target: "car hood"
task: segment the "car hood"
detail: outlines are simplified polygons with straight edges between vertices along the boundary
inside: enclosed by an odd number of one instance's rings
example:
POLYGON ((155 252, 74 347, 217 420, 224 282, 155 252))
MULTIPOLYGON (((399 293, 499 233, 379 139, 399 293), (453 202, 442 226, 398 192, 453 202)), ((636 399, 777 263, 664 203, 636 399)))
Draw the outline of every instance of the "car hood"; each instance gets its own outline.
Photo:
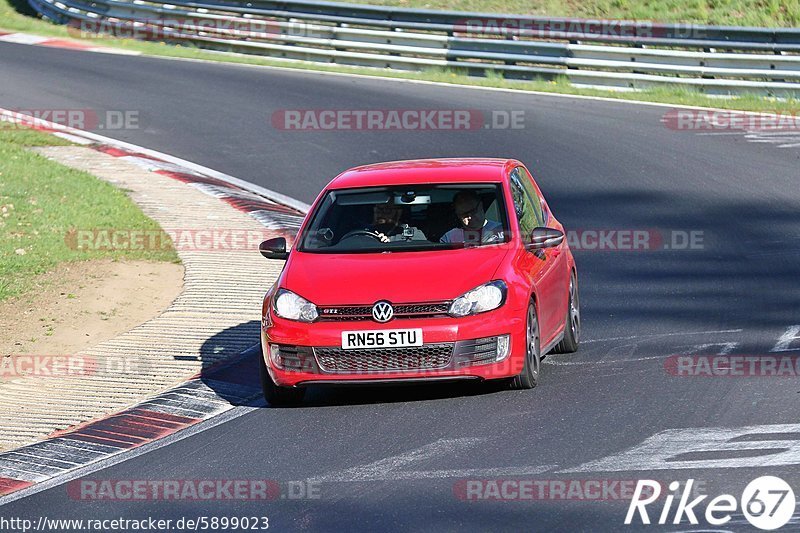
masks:
POLYGON ((283 282, 284 287, 302 296, 317 305, 326 306, 356 304, 370 305, 379 300, 387 300, 394 303, 405 303, 450 300, 479 285, 492 280, 495 273, 509 250, 504 246, 487 246, 476 248, 419 252, 400 252, 377 254, 318 254, 293 251, 288 262, 283 282))

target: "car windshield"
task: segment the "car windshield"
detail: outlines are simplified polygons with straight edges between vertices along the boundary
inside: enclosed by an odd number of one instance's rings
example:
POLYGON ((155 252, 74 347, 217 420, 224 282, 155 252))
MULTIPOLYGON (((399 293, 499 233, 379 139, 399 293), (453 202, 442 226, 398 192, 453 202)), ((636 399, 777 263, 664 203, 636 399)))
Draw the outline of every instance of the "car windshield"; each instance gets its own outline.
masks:
POLYGON ((480 184, 415 185, 353 189, 329 191, 320 203, 304 233, 300 236, 298 249, 305 252, 326 253, 362 253, 396 251, 416 251, 461 248, 467 246, 483 246, 507 242, 510 236, 500 183, 480 184))

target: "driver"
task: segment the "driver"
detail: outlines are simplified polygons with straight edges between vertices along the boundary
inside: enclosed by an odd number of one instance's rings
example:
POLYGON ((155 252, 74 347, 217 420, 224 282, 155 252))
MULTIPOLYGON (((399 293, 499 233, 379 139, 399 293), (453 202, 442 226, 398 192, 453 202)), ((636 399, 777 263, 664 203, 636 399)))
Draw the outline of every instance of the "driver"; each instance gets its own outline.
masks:
POLYGON ((406 224, 400 224, 403 211, 403 207, 390 204, 376 204, 373 209, 373 223, 368 231, 374 232, 379 239, 383 242, 395 242, 407 240, 428 240, 423 232, 415 227, 411 227, 406 224))
POLYGON ((460 223, 460 227, 453 228, 441 237, 440 242, 447 243, 495 243, 504 241, 504 236, 502 224, 498 222, 486 219, 483 204, 479 195, 474 190, 462 190, 455 195, 453 201, 453 208, 460 223))

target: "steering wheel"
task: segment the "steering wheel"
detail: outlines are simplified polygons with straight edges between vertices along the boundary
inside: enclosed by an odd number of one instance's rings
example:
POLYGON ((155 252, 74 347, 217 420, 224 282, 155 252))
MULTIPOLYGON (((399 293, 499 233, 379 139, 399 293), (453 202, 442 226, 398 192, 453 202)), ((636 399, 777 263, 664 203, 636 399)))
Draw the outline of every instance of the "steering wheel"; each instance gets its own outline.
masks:
POLYGON ((340 242, 346 239, 359 236, 365 236, 370 237, 376 240, 381 241, 380 235, 377 231, 364 229, 356 229, 358 230, 353 230, 347 233, 341 237, 340 242))

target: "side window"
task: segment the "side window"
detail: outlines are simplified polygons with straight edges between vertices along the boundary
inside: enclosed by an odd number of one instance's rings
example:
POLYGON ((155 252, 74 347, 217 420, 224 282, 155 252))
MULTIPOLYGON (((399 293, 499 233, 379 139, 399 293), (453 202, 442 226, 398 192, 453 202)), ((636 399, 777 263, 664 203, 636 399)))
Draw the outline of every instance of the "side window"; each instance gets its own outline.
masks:
POLYGON ((533 229, 539 225, 529 198, 521 183, 520 176, 516 168, 510 175, 510 185, 514 204, 514 208, 519 224, 523 239, 530 235, 533 229))
POLYGON ((498 203, 496 199, 494 199, 489 206, 485 211, 485 217, 489 220, 493 221, 497 221, 502 220, 499 211, 498 203))
POLYGON ((529 173, 522 167, 518 167, 515 171, 518 171, 520 181, 527 194, 530 201, 539 227, 544 227, 546 224, 545 216, 543 212, 542 203, 539 195, 533 184, 533 180, 529 173))

